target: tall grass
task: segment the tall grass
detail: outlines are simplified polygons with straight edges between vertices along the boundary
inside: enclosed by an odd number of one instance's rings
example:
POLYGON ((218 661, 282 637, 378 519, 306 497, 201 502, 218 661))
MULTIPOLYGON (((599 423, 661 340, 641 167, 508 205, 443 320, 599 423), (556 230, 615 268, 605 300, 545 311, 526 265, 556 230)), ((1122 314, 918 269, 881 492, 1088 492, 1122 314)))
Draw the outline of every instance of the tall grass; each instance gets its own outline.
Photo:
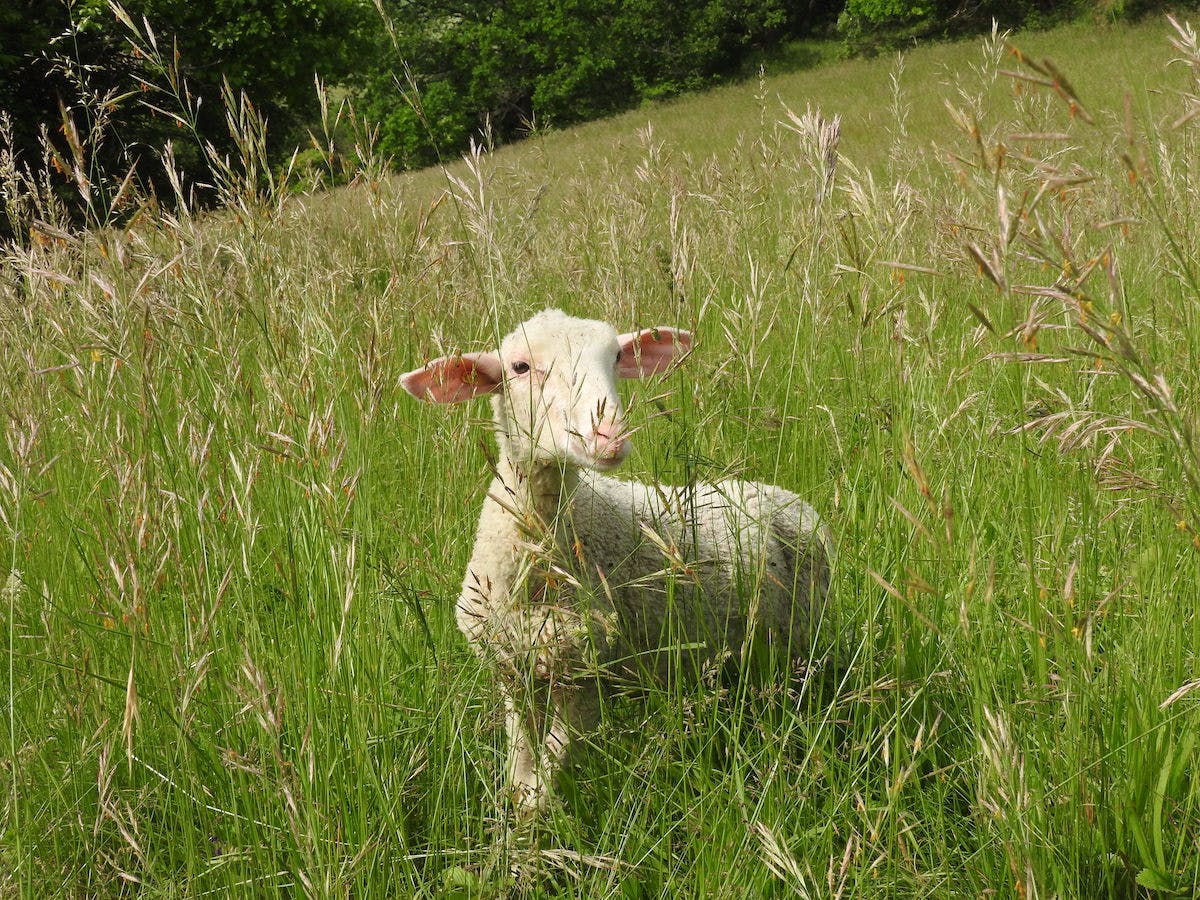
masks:
MULTIPOLYGON (((2 291, 0 500, 4 723, 0 740, 0 893, 27 896, 383 895, 1131 897, 1193 891, 1200 882, 1200 788, 1195 780, 1199 626, 1195 433, 1197 54, 1190 31, 1160 20, 1137 28, 1021 37, 1017 58, 1002 37, 740 85, 390 181, 366 158, 357 184, 329 195, 291 195, 230 159, 228 210, 204 216, 146 210, 131 223, 72 233, 44 210, 27 239, 7 248, 2 291), (629 327, 672 321, 697 333, 697 349, 677 375, 639 388, 631 476, 679 481, 742 474, 799 490, 832 520, 839 546, 831 616, 803 688, 655 687, 615 700, 564 782, 550 821, 529 843, 506 842, 498 698, 454 628, 452 612, 488 470, 483 408, 432 409, 404 400, 397 376, 435 354, 487 345, 532 310, 548 304, 629 327)), ((258 124, 230 97, 251 160, 258 124)))

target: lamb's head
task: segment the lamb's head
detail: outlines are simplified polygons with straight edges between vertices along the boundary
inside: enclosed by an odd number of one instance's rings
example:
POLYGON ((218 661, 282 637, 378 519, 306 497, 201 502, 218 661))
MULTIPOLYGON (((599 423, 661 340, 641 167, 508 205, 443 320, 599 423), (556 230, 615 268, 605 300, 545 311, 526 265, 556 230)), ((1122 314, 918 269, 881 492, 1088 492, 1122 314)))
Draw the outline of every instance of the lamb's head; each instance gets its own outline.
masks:
POLYGON ((546 310, 519 326, 502 341, 498 351, 441 357, 401 377, 402 386, 417 398, 431 402, 456 402, 488 394, 492 395, 497 424, 509 455, 517 462, 558 461, 599 469, 612 469, 626 457, 629 448, 623 409, 616 387, 616 378, 637 378, 666 370, 674 359, 691 347, 691 334, 673 328, 658 327, 620 335, 605 322, 573 318, 557 310, 546 310))

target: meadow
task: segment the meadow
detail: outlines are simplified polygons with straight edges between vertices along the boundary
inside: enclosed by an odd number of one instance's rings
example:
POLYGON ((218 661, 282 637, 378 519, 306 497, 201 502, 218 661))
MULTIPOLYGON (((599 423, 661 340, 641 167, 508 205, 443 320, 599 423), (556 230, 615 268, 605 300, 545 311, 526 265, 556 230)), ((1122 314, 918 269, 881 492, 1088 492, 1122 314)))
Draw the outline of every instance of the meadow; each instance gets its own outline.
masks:
POLYGON ((202 215, 147 206, 127 224, 78 234, 45 222, 7 251, 0 297, 0 612, 5 650, 0 668, 0 896, 830 897, 1117 898, 1192 895, 1200 885, 1200 595, 1200 436, 1196 431, 1200 282, 1200 47, 1187 27, 1156 18, 1135 26, 1077 25, 1042 33, 992 37, 755 79, 399 177, 367 164, 350 187, 328 192, 237 192, 253 154, 230 162, 227 209, 202 215), (839 547, 830 602, 805 679, 797 684, 650 686, 614 702, 562 785, 551 818, 526 841, 505 838, 501 717, 491 682, 458 633, 452 617, 491 457, 485 404, 431 408, 404 395, 399 375, 450 349, 485 349, 531 312, 549 305, 628 329, 665 323, 693 330, 697 347, 674 372, 627 395, 637 433, 624 476, 678 482, 736 475, 779 483, 807 497, 830 521, 839 547))

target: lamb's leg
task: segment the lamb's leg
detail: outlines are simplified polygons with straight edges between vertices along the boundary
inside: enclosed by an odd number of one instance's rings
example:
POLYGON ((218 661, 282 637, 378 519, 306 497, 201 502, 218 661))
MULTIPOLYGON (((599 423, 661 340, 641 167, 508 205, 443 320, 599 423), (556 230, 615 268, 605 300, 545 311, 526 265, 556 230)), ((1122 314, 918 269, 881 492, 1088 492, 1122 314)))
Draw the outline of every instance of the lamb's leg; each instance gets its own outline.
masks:
POLYGON ((518 810, 524 817, 541 809, 545 804, 547 787, 534 747, 536 736, 541 730, 538 719, 533 709, 520 709, 532 706, 527 693, 520 699, 515 698, 511 692, 505 690, 504 697, 506 716, 507 760, 507 782, 518 810))
POLYGON ((597 714, 597 700, 595 687, 571 685, 535 691, 536 705, 530 704, 531 696, 515 697, 507 691, 505 696, 508 745, 508 777, 519 816, 526 821, 545 811, 555 777, 566 762, 573 736, 582 733, 594 725, 597 714), (518 705, 523 701, 534 708, 521 709, 518 705))

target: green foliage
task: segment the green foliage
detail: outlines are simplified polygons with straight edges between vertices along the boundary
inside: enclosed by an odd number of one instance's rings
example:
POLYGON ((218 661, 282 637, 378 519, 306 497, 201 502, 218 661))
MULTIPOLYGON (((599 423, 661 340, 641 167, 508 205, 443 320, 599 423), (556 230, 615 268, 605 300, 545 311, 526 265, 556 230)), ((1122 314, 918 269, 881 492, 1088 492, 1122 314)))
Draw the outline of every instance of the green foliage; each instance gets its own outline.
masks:
POLYGON ((1200 216, 1200 122, 1169 126, 1195 107, 1200 53, 1167 46, 1164 22, 1129 27, 1074 27, 1018 37, 1030 60, 1052 57, 1081 103, 996 75, 998 43, 941 44, 885 61, 856 60, 689 98, 481 158, 425 172, 223 214, 154 216, 73 238, 51 233, 12 251, 0 289, 0 706, 0 897, 548 897, 1139 898, 1200 890, 1200 672, 1200 496, 1178 439, 1196 441, 1200 216), (402 395, 400 374, 449 349, 476 350, 547 302, 629 327, 671 322, 693 329, 697 347, 677 372, 627 393, 636 436, 625 476, 673 481, 745 475, 802 492, 832 522, 839 548, 830 621, 802 683, 636 685, 616 693, 534 842, 513 841, 505 830, 500 702, 454 624, 454 608, 489 467, 484 404, 435 409, 402 395), (842 114, 833 190, 823 194, 829 156, 774 98, 842 114), (1173 389, 1178 416, 1146 420, 1165 385, 1173 389), (1119 367, 1144 358, 1143 389, 1119 367))
POLYGON ((937 7, 934 3, 909 0, 848 0, 844 11, 845 15, 861 19, 872 24, 881 24, 921 20, 931 15, 937 7))
POLYGON ((383 125, 382 144, 401 166, 417 166, 455 155, 481 133, 504 142, 539 126, 564 126, 650 101, 694 90, 738 71, 744 60, 787 39, 813 34, 833 25, 851 53, 869 52, 930 37, 946 37, 987 30, 994 19, 1003 27, 1043 27, 1098 10, 1109 19, 1144 11, 1153 0, 1091 0, 849 0, 832 4, 813 2, 805 6, 777 0, 744 0, 682 4, 659 0, 510 0, 494 4, 446 4, 432 0, 385 0, 384 8, 395 24, 364 79, 364 100, 371 116, 383 125))
POLYGON ((314 74, 334 83, 349 77, 361 63, 363 51, 369 46, 369 33, 378 26, 371 0, 263 0, 251 4, 235 0, 131 0, 125 7, 135 19, 145 15, 160 39, 176 45, 186 75, 196 90, 208 92, 213 98, 223 79, 236 91, 244 91, 267 115, 272 127, 272 139, 281 146, 293 146, 315 114, 314 74))
POLYGON ((487 128, 499 139, 512 138, 536 124, 564 125, 593 118, 630 105, 695 89, 734 69, 748 53, 796 32, 803 24, 794 8, 779 0, 746 0, 679 5, 662 0, 511 0, 506 3, 448 11, 442 4, 396 2, 388 7, 396 19, 395 44, 386 52, 386 62, 368 77, 365 94, 369 108, 383 124, 382 144, 404 165, 420 164, 462 150, 470 136, 487 128), (401 103, 413 107, 409 112, 395 109, 401 103))
POLYGON ((380 126, 380 150, 402 168, 419 166, 437 160, 436 148, 460 148, 466 146, 477 125, 475 116, 470 114, 461 94, 450 81, 435 81, 419 92, 408 93, 406 98, 397 98, 397 83, 388 77, 380 93, 368 92, 366 112, 380 126), (389 96, 393 99, 384 100, 380 97, 389 96))
MULTIPOLYGON (((143 183, 154 184, 163 198, 171 196, 159 156, 168 139, 177 143, 176 160, 188 185, 214 181, 196 141, 210 142, 218 155, 233 151, 237 139, 228 126, 221 92, 227 83, 235 96, 243 91, 268 122, 269 149, 282 157, 301 141, 316 112, 313 75, 344 79, 359 60, 375 21, 370 0, 265 0, 252 4, 223 0, 130 0, 122 5, 137 30, 148 28, 158 51, 179 74, 177 102, 138 90, 144 80, 161 87, 165 74, 150 67, 148 55, 131 47, 129 30, 105 0, 0 0, 0 29, 6 37, 0 51, 0 109, 8 115, 9 130, 0 143, 34 179, 47 181, 69 215, 95 226, 95 198, 81 199, 83 178, 93 194, 120 183, 130 171, 143 183), (183 113, 192 129, 181 132, 174 117, 183 113)), ((0 237, 14 229, 11 217, 0 225, 0 237)))
POLYGON ((1070 20, 1095 9, 1097 4, 1091 0, 984 0, 978 3, 967 0, 848 0, 837 23, 838 31, 852 53, 871 52, 880 48, 910 45, 919 38, 953 36, 986 30, 994 20, 1002 28, 1043 28, 1070 20))
MULTIPOLYGON (((175 141, 174 164, 182 170, 184 186, 215 199, 213 158, 237 153, 221 94, 226 83, 235 95, 244 92, 268 124, 264 144, 274 166, 283 165, 296 146, 304 146, 317 118, 314 74, 350 93, 366 117, 380 125, 379 149, 403 168, 456 156, 473 137, 507 141, 542 126, 563 126, 696 89, 735 74, 782 42, 833 28, 853 53, 987 28, 994 17, 1004 26, 1042 27, 1082 13, 1120 20, 1154 9, 1157 0, 845 0, 729 0, 681 4, 664 0, 513 0, 484 4, 453 0, 381 0, 388 28, 371 0, 129 0, 124 6, 137 30, 147 24, 161 53, 182 79, 175 99, 145 96, 138 80, 162 81, 130 47, 127 30, 105 0, 0 0, 0 105, 12 125, 2 141, 76 220, 94 225, 122 215, 119 189, 127 172, 154 186, 161 200, 173 194, 159 157, 167 141, 175 141), (181 106, 189 124, 180 131, 181 106)), ((12 210, 0 224, 0 238, 13 231, 12 210)))

